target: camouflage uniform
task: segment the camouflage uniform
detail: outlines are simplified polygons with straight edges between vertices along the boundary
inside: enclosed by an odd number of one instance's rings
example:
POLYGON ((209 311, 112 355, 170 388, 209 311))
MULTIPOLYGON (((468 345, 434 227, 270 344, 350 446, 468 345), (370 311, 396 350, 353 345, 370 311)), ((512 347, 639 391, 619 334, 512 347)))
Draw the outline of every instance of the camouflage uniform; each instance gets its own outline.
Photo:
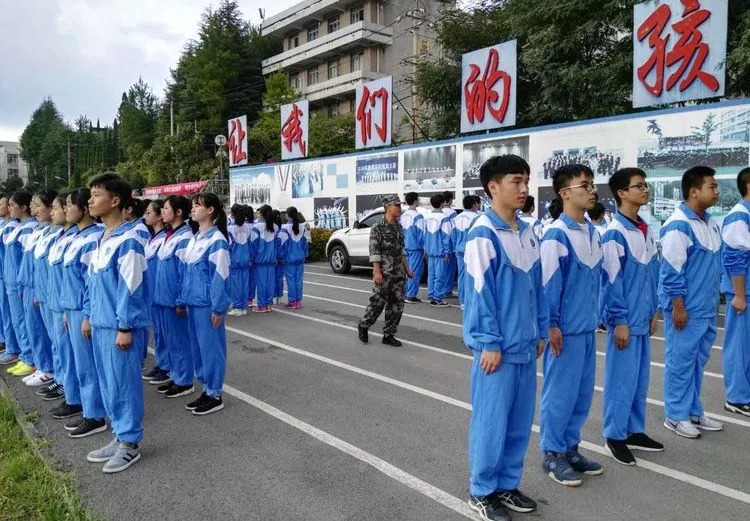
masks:
POLYGON ((369 246, 370 262, 380 262, 384 282, 380 285, 374 285, 365 314, 359 326, 370 329, 385 308, 385 322, 383 330, 384 335, 395 335, 404 307, 405 272, 404 255, 404 236, 402 227, 399 223, 391 224, 384 218, 373 226, 370 232, 369 246))

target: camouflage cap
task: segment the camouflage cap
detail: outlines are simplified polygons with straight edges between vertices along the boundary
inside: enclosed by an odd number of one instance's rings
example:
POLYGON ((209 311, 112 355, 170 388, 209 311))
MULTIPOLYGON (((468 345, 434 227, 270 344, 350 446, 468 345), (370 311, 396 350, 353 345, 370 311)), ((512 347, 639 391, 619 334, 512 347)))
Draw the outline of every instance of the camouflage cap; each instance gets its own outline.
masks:
POLYGON ((398 196, 396 195, 382 195, 381 199, 383 206, 386 206, 392 204, 401 204, 401 202, 398 196))

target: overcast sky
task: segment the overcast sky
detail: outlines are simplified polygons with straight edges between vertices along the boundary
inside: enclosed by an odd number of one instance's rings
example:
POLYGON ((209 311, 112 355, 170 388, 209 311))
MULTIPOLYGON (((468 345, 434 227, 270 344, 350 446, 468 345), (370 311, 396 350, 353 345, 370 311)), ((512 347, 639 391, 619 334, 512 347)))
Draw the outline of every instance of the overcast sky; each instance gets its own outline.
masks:
MULTIPOLYGON (((93 121, 100 119, 102 124, 111 123, 115 116, 122 93, 141 76, 162 97, 169 68, 175 64, 186 41, 195 37, 200 16, 205 7, 218 5, 219 0, 34 0, 27 1, 3 0, 0 16, 0 47, 3 56, 0 77, 0 140, 17 141, 33 112, 45 97, 51 97, 66 121, 72 122, 78 115, 85 114, 93 121)), ((238 0, 244 16, 254 23, 259 23, 258 7, 264 8, 268 17, 294 4, 299 0, 238 0)))

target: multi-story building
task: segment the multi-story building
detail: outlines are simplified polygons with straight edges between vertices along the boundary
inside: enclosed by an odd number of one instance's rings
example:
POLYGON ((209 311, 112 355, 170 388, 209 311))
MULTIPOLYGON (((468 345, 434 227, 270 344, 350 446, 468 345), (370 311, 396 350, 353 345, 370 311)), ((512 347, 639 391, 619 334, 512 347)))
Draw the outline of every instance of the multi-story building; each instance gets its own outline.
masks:
POLYGON ((23 180, 24 184, 28 182, 28 167, 26 162, 21 158, 19 144, 18 142, 14 142, 0 141, 0 182, 5 182, 10 177, 16 176, 23 180))
POLYGON ((330 115, 354 111, 356 86, 360 83, 392 75, 394 99, 393 121, 397 124, 406 111, 413 112, 412 104, 416 105, 409 80, 413 73, 416 56, 425 53, 434 55, 438 52, 431 27, 440 8, 446 4, 438 0, 365 0, 354 3, 350 0, 306 0, 266 19, 262 22, 262 34, 279 37, 283 43, 282 52, 265 60, 263 64, 263 74, 268 75, 283 69, 289 75, 292 87, 309 101, 313 114, 330 115))
POLYGON ((750 110, 744 108, 740 109, 733 109, 722 112, 720 119, 720 141, 725 142, 742 141, 746 142, 750 133, 750 110))

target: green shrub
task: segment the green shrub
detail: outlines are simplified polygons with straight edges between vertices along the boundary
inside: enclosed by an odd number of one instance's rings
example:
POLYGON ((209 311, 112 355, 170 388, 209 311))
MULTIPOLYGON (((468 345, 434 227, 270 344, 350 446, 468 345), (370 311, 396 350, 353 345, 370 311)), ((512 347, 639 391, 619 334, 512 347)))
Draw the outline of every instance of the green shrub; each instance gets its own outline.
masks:
POLYGON ((308 261, 323 261, 327 260, 326 253, 326 245, 332 233, 331 230, 319 228, 313 228, 311 231, 312 240, 309 246, 309 254, 308 261))

